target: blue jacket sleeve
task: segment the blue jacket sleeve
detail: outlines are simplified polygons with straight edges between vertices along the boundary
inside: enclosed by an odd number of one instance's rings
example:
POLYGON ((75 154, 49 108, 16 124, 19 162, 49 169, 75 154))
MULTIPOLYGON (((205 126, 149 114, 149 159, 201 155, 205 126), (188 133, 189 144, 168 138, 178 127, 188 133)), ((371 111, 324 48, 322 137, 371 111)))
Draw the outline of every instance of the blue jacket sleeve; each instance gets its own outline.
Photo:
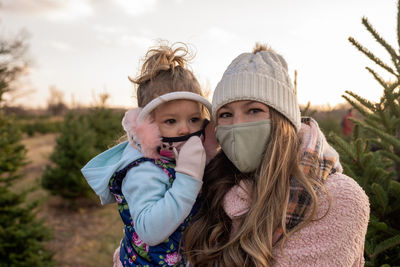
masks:
POLYGON ((127 201, 137 234, 147 244, 153 246, 161 243, 169 237, 179 226, 189 214, 201 188, 202 182, 190 176, 176 172, 176 178, 170 187, 169 178, 160 168, 149 162, 143 162, 138 166, 131 169, 127 174, 122 184, 122 191, 127 201))

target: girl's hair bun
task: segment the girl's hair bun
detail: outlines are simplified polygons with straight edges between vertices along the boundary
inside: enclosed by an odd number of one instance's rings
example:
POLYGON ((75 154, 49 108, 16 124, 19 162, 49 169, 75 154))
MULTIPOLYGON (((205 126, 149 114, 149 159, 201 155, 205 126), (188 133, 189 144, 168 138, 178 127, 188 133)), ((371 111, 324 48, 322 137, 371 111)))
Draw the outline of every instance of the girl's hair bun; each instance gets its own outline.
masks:
POLYGON ((149 49, 145 56, 140 74, 135 79, 129 78, 129 80, 135 85, 137 101, 139 107, 143 107, 153 99, 161 95, 172 92, 181 91, 186 91, 195 93, 201 95, 203 95, 200 85, 193 73, 188 67, 188 63, 193 57, 189 51, 188 45, 179 42, 170 45, 165 41, 160 41, 159 45, 149 49))
POLYGON ((160 72, 165 71, 170 71, 174 72, 175 68, 178 67, 185 68, 189 59, 189 50, 186 44, 182 43, 175 43, 170 46, 164 43, 163 43, 158 46, 150 48, 146 54, 144 63, 143 63, 140 75, 134 79, 129 78, 132 82, 139 85, 145 83, 150 80, 157 76, 160 72))

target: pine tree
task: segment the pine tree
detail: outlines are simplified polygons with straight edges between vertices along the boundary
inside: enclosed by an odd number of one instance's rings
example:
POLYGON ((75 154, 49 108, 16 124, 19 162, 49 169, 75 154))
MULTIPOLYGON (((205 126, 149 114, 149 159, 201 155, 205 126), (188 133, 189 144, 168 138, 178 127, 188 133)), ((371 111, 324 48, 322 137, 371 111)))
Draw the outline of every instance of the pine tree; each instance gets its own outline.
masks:
MULTIPOLYGON (((400 185, 399 181, 400 167, 400 48, 395 49, 383 39, 364 16, 362 23, 375 40, 387 51, 391 59, 391 64, 385 63, 351 36, 348 41, 375 63, 393 76, 393 80, 385 81, 376 71, 369 67, 365 67, 383 88, 383 95, 376 104, 350 91, 342 97, 364 116, 362 120, 353 120, 355 124, 355 130, 351 140, 345 140, 334 134, 330 136, 340 154, 344 172, 356 180, 369 196, 371 213, 365 244, 365 252, 366 266, 391 266, 400 265, 400 185)), ((397 36, 398 46, 400 46, 400 1, 398 1, 397 36)))
POLYGON ((14 122, 0 111, 0 266, 52 266, 51 254, 45 248, 43 242, 49 238, 49 232, 44 226, 42 221, 36 219, 36 210, 38 206, 38 202, 25 203, 28 191, 20 192, 12 192, 10 188, 16 180, 20 179, 19 168, 24 165, 26 152, 24 146, 20 144, 21 135, 14 122))
POLYGON ((81 168, 94 156, 105 150, 117 140, 122 134, 122 129, 121 125, 122 115, 104 107, 98 107, 85 114, 80 114, 72 112, 66 115, 61 131, 61 135, 57 140, 57 144, 54 152, 50 157, 52 164, 47 166, 44 172, 42 182, 43 187, 55 195, 59 195, 73 203, 75 199, 80 197, 89 198, 93 197, 93 191, 88 185, 81 172, 81 168))
POLYGON ((90 197, 92 192, 80 171, 84 164, 92 158, 98 151, 95 146, 96 142, 96 134, 91 128, 88 120, 85 115, 71 112, 65 116, 60 136, 57 140, 57 144, 55 150, 51 156, 52 165, 48 165, 43 173, 42 182, 43 187, 55 195, 59 195, 66 199, 73 200, 78 197, 90 197))
POLYGON ((27 201, 27 196, 30 190, 19 192, 13 188, 14 182, 21 178, 20 168, 25 164, 26 149, 21 143, 21 133, 13 117, 5 115, 3 111, 3 107, 6 103, 5 96, 16 89, 13 84, 21 74, 24 65, 16 59, 22 58, 25 45, 20 41, 12 41, 4 39, 0 36, 0 266, 52 266, 52 254, 45 249, 43 242, 49 238, 49 233, 41 220, 36 219, 36 214, 38 206, 38 202, 27 201))
POLYGON ((23 76, 27 74, 26 70, 29 64, 28 58, 26 58, 28 46, 27 41, 27 32, 21 31, 19 34, 12 38, 4 38, 4 36, 0 36, 0 107, 2 107, 10 102, 5 100, 12 94, 17 91, 21 89, 16 82, 23 76))
POLYGON ((96 141, 95 145, 96 149, 101 152, 107 149, 119 138, 123 135, 123 130, 121 124, 123 114, 103 106, 99 106, 91 110, 87 115, 88 121, 91 129, 95 132, 96 136, 96 141))

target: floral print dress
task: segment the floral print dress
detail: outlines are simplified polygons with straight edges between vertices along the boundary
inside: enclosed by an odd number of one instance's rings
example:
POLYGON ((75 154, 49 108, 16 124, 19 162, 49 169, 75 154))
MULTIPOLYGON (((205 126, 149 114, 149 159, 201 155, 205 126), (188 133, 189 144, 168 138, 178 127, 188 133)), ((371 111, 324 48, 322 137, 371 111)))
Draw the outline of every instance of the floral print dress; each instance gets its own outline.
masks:
POLYGON ((185 262, 180 252, 181 239, 183 232, 187 223, 198 208, 198 203, 196 202, 189 215, 173 234, 168 237, 164 242, 154 246, 150 246, 143 242, 137 234, 134 228, 134 223, 131 216, 127 202, 123 196, 121 186, 127 172, 133 167, 137 167, 141 163, 145 161, 149 161, 159 167, 168 175, 171 187, 175 177, 175 162, 162 159, 156 160, 142 157, 132 162, 122 169, 114 173, 109 182, 110 191, 114 196, 117 202, 119 212, 124 224, 124 236, 121 241, 120 254, 120 259, 123 266, 139 266, 143 267, 158 266, 185 266, 185 262))

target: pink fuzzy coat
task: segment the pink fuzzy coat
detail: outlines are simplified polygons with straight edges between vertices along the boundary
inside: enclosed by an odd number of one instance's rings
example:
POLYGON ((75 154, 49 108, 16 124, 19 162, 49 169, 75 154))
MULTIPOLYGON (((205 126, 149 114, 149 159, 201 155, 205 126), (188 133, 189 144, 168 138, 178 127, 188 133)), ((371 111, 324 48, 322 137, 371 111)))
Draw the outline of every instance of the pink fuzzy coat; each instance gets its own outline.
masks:
MULTIPOLYGON (((362 188, 351 178, 343 174, 338 154, 327 142, 315 121, 311 120, 307 125, 303 123, 299 135, 302 139, 302 151, 318 151, 321 163, 325 159, 330 159, 334 164, 335 173, 328 175, 331 169, 322 168, 327 174, 324 185, 328 195, 322 190, 318 190, 318 209, 313 221, 292 235, 284 244, 281 251, 280 243, 276 244, 272 252, 273 260, 270 266, 293 266, 297 267, 310 266, 337 266, 343 267, 364 266, 364 260, 363 256, 365 239, 369 218, 369 200, 362 188)), ((251 197, 252 193, 247 191, 251 188, 242 181, 238 186, 234 186, 224 197, 224 210, 232 220, 232 235, 236 232, 240 224, 240 216, 246 213, 251 205, 251 197)), ((307 218, 309 214, 304 216, 307 218)))
POLYGON ((295 232, 287 241, 284 245, 282 252, 278 244, 273 251, 274 259, 270 265, 275 267, 282 266, 288 267, 293 266, 299 267, 308 266, 337 266, 343 267, 364 266, 364 260, 363 256, 364 248, 364 244, 369 218, 369 201, 367 196, 361 187, 351 178, 341 173, 336 173, 329 176, 327 180, 324 184, 328 192, 331 199, 331 203, 330 208, 328 198, 326 194, 322 192, 318 194, 318 211, 316 217, 321 219, 312 222, 299 231, 295 232), (329 208, 328 213, 325 212, 329 208))

